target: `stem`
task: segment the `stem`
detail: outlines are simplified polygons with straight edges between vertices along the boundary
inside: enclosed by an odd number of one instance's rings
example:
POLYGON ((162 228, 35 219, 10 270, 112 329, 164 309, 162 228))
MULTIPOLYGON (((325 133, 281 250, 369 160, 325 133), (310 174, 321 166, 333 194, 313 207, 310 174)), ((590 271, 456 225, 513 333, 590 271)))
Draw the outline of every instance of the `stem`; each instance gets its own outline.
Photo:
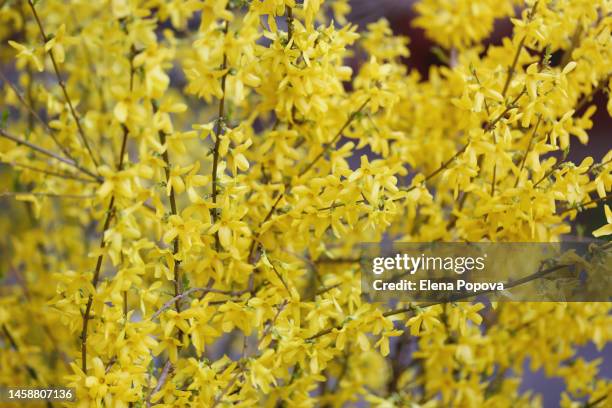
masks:
POLYGON ((597 198, 587 202, 577 204, 578 208, 568 208, 562 211, 559 215, 563 215, 572 211, 579 211, 579 209, 590 205, 611 200, 612 200, 612 194, 605 195, 607 196, 597 198))
POLYGON ((88 195, 66 194, 62 194, 46 192, 29 192, 4 192, 0 193, 0 197, 4 197, 24 195, 31 195, 35 196, 56 198, 77 199, 93 199, 96 195, 88 195))
MULTIPOLYGON (((441 172, 447 168, 453 161, 467 149, 469 142, 468 142, 458 151, 450 158, 434 171, 424 178, 423 183, 425 183, 435 177, 441 172)), ((409 192, 413 190, 418 186, 414 185, 404 190, 404 191, 409 192)), ((365 200, 360 200, 360 202, 365 202, 365 200)))
POLYGON ((244 290, 240 291, 226 291, 212 288, 204 287, 199 287, 195 288, 191 288, 178 295, 177 295, 168 301, 158 310, 151 316, 150 320, 153 320, 160 316, 162 312, 163 312, 171 307, 173 303, 177 302, 189 296, 194 293, 198 292, 202 292, 204 294, 209 293, 213 293, 226 295, 234 297, 238 297, 248 292, 249 291, 244 290))
POLYGON ((537 121, 530 138, 529 143, 524 155, 523 155, 521 163, 517 177, 515 181, 514 187, 515 189, 518 185, 520 180, 520 176, 524 168, 528 154, 530 153, 537 130, 541 122, 542 118, 543 117, 539 116, 537 121))
MULTIPOLYGON (((512 79, 516 71, 517 66, 521 51, 523 50, 524 44, 526 40, 526 35, 521 38, 521 39, 511 65, 508 70, 508 74, 505 82, 503 87, 502 94, 505 97, 512 79)), ((529 22, 534 18, 535 11, 538 5, 539 1, 536 1, 532 8, 529 12, 527 18, 529 22)))
POLYGON ((286 6, 286 12, 287 16, 286 18, 287 22, 288 36, 288 42, 292 40, 293 34, 293 28, 294 30, 293 23, 294 19, 293 18, 293 10, 290 6, 286 6))
POLYGON ((518 45, 517 50, 514 56, 512 63, 508 69, 508 74, 505 81, 502 91, 502 96, 505 96, 509 88, 510 83, 516 71, 516 68, 520 54, 524 46, 526 40, 526 36, 523 36, 520 41, 518 45))
POLYGON ((18 167, 45 174, 51 176, 63 178, 78 181, 85 183, 93 183, 96 181, 94 180, 82 178, 72 174, 68 174, 40 168, 20 163, 0 161, 0 164, 3 164, 14 167, 18 167))
POLYGON ((168 360, 167 360, 164 366, 158 382, 157 383, 155 387, 147 397, 146 402, 147 400, 147 407, 151 407, 151 397, 161 389, 166 382, 168 377, 170 373, 173 368, 172 363, 168 360))
POLYGON ((212 405, 211 408, 215 408, 221 401, 223 398, 234 385, 238 379, 239 376, 242 375, 244 368, 241 368, 232 378, 225 388, 222 391, 214 400, 212 405))
MULTIPOLYGON (((219 102, 218 117, 215 134, 215 142, 213 154, 212 179, 212 200, 215 207, 212 212, 212 219, 214 225, 216 223, 218 216, 218 209, 216 208, 218 191, 218 182, 217 178, 219 159, 219 151, 221 139, 223 132, 225 110, 226 82, 228 71, 221 76, 221 89, 223 94, 219 102)), ((217 252, 220 250, 220 240, 218 230, 215 233, 215 248, 217 252)), ((227 68, 227 54, 224 52, 222 65, 220 69, 223 71, 227 68)), ((225 20, 225 25, 223 31, 226 36, 229 29, 229 22, 225 20)))
POLYGON ((271 322, 267 325, 262 334, 256 345, 255 349, 258 350, 260 347, 263 341, 270 333, 274 327, 277 321, 279 316, 286 307, 288 303, 288 301, 286 298, 283 302, 278 305, 277 311, 274 317, 271 322))
POLYGON ((371 98, 368 98, 361 104, 357 110, 351 113, 343 125, 340 129, 336 134, 332 140, 324 145, 324 149, 316 156, 314 160, 309 163, 298 175, 298 178, 303 176, 331 149, 340 138, 346 129, 353 121, 363 110, 369 102, 371 98))
POLYGON ((3 129, 0 129, 0 136, 10 140, 20 145, 26 146, 35 151, 45 155, 54 159, 61 162, 71 166, 77 169, 98 181, 98 182, 102 182, 103 178, 92 173, 71 160, 63 157, 53 152, 32 143, 26 140, 17 137, 9 133, 3 129))
POLYGON ((545 180, 549 178, 565 161, 564 162, 565 158, 566 157, 562 158, 546 173, 533 185, 533 188, 537 187, 537 186, 545 180))
POLYGON ((607 395, 604 395, 591 402, 587 402, 584 404, 584 408, 591 408, 595 407, 606 400, 607 399, 607 395))
POLYGON ((500 114, 493 120, 486 124, 485 125, 484 129, 486 130, 490 130, 494 128, 497 123, 511 110, 515 108, 515 105, 520 98, 521 97, 527 92, 526 88, 524 87, 523 89, 515 98, 511 103, 507 105, 503 112, 500 114))
MULTIPOLYGON (((180 304, 180 298, 178 298, 181 294, 182 290, 181 286, 180 265, 180 261, 175 259, 174 272, 174 278, 175 306, 176 311, 180 313, 181 309, 180 304)), ((168 151, 168 147, 167 145, 162 155, 165 165, 166 182, 170 184, 171 169, 171 165, 168 151)), ((169 198, 172 215, 178 215, 174 188, 171 185, 169 198)), ((177 255, 180 250, 180 243, 178 235, 173 241, 173 258, 177 255)), ((166 145, 166 135, 164 131, 160 130, 158 133, 162 146, 166 145)), ((157 110, 154 105, 155 112, 157 110)), ((178 335, 182 337, 182 333, 178 335)))
POLYGON ((580 41, 582 32, 582 25, 580 21, 576 22, 576 27, 572 36, 570 47, 564 51, 560 63, 560 67, 564 67, 570 62, 573 51, 580 45, 580 41))
MULTIPOLYGON (((72 116, 76 123, 81 140, 95 166, 98 167, 98 163, 95 158, 83 130, 82 126, 72 102, 68 94, 65 82, 62 77, 52 49, 49 49, 48 53, 50 57, 58 83, 63 93, 65 101, 68 105, 72 116)), ((48 38, 45 32, 41 21, 36 10, 32 0, 28 0, 28 2, 39 28, 44 45, 48 42, 48 38)))
MULTIPOLYGON (((104 255, 103 250, 105 247, 104 233, 110 227, 110 223, 115 212, 115 197, 114 194, 111 198, 108 206, 106 219, 102 231, 102 236, 100 242, 100 247, 101 253, 98 257, 92 281, 92 285, 95 291, 98 283, 103 259, 104 255)), ((81 334, 81 347, 82 369, 83 373, 87 373, 87 345, 88 323, 91 318, 91 310, 93 302, 93 293, 91 293, 88 298, 85 312, 83 315, 83 322, 81 334)), ((128 128, 124 126, 123 129, 123 136, 119 162, 117 168, 118 172, 123 169, 123 163, 126 151, 127 141, 129 133, 128 128)))
MULTIPOLYGON (((16 95, 22 105, 28 110, 29 114, 29 118, 35 118, 45 129, 56 145, 62 152, 66 157, 70 159, 76 163, 76 161, 70 153, 59 141, 54 135, 54 131, 40 116, 34 109, 31 104, 27 102, 22 94, 20 93, 15 84, 13 84, 0 70, 0 79, 8 85, 13 91, 16 95)), ((30 80, 31 83, 31 77, 30 80)))

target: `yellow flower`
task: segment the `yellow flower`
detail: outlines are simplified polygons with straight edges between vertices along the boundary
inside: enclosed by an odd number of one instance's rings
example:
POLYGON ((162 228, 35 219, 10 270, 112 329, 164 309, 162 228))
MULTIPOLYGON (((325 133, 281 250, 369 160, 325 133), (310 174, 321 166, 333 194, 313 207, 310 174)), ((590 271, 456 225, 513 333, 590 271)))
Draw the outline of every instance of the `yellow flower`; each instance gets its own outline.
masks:
POLYGON ((47 41, 44 47, 46 52, 52 52, 54 57, 59 64, 63 63, 65 59, 65 51, 64 46, 70 44, 74 43, 74 39, 71 37, 65 35, 65 31, 66 29, 65 24, 62 24, 53 35, 50 35, 51 38, 47 41))
POLYGON ((38 57, 35 55, 36 51, 35 49, 31 49, 23 45, 11 40, 8 40, 9 45, 18 51, 17 57, 20 65, 22 66, 28 63, 33 64, 39 72, 43 72, 43 66, 38 57))
POLYGON ((607 222, 607 224, 601 227, 594 231, 593 232, 593 236, 598 237, 604 236, 607 235, 612 235, 612 210, 611 210, 609 205, 604 206, 605 210, 605 214, 607 222))

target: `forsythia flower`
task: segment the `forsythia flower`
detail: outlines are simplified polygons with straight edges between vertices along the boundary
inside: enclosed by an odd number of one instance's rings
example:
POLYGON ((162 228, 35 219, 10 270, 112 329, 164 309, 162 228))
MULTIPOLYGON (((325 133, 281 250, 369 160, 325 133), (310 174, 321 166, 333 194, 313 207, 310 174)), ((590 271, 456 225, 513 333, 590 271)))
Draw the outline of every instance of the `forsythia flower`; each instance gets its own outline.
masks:
MULTIPOLYGON (((603 115, 612 113, 610 98, 612 55, 610 0, 414 0, 415 23, 434 44, 426 76, 410 66, 410 39, 397 34, 385 18, 362 26, 351 24, 348 0, 113 0, 108 2, 44 0, 0 2, 0 160, 0 383, 22 388, 57 386, 75 387, 75 407, 94 407, 351 406, 365 402, 378 407, 541 407, 540 390, 526 390, 524 369, 530 368, 564 380, 561 406, 610 406, 612 386, 600 371, 607 361, 587 360, 578 351, 587 343, 601 351, 612 340, 610 302, 479 303, 475 301, 370 303, 361 293, 361 242, 427 242, 563 242, 570 235, 612 236, 612 152, 597 128, 603 115), (583 158, 576 145, 592 146, 592 138, 608 150, 583 158), (607 219, 592 228, 575 216, 583 210, 607 219), (503 20, 512 32, 493 39, 494 22, 503 20)), ((610 255, 593 249, 593 263, 572 252, 560 260, 592 270, 606 283, 610 255)), ((537 268, 530 259, 503 260, 526 269, 537 268)))

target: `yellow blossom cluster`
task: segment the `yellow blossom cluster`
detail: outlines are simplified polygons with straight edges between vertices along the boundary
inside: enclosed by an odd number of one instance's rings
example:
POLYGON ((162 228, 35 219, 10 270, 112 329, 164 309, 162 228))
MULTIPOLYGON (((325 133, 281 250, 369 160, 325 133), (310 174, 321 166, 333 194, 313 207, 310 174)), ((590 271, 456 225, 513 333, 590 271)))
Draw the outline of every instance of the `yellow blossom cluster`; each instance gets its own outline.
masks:
POLYGON ((609 92, 612 85, 612 2, 608 0, 422 0, 416 2, 417 24, 449 56, 447 65, 433 66, 425 77, 403 64, 410 54, 408 38, 394 35, 386 19, 359 28, 348 21, 349 2, 314 0, 111 0, 104 1, 0 0, 0 228, 0 385, 75 387, 77 407, 340 407, 359 402, 380 407, 539 407, 541 396, 519 389, 526 365, 564 379, 563 407, 602 406, 612 403, 612 384, 598 376, 600 362, 577 357, 579 347, 593 342, 600 350, 612 339, 610 303, 469 303, 384 305, 367 303, 361 296, 358 243, 382 241, 552 242, 572 233, 572 220, 585 209, 608 217, 592 234, 599 238, 612 234, 612 151, 574 163, 567 158, 576 144, 587 144, 595 110, 593 96, 609 92), (484 46, 496 19, 511 20, 514 32, 497 44, 484 46))

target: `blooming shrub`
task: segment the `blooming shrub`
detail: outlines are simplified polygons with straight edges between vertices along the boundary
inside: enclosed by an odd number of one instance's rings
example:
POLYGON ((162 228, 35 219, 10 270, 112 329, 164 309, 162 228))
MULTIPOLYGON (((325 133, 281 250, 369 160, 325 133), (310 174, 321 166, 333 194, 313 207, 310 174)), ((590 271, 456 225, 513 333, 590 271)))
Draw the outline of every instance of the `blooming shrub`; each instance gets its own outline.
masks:
POLYGON ((600 349, 612 338, 610 303, 502 303, 486 309, 479 303, 373 305, 361 300, 357 243, 387 238, 410 242, 449 241, 553 242, 570 233, 575 214, 588 207, 605 214, 608 222, 592 234, 611 235, 612 150, 601 159, 572 163, 567 156, 575 145, 588 143, 596 92, 611 89, 612 5, 609 0, 473 1, 419 1, 417 23, 446 53, 449 63, 431 68, 426 79, 402 63, 409 55, 409 39, 394 35, 385 19, 358 30, 346 20, 348 1, 292 0, 123 0, 103 1, 0 1, 0 55, 3 88, 0 158, 7 166, 2 173, 0 324, 0 384, 36 387, 55 385, 74 387, 79 407, 341 406, 361 400, 374 406, 537 407, 539 396, 518 391, 526 362, 566 381, 562 406, 603 406, 612 393, 609 381, 598 378, 598 363, 575 356, 577 347, 592 341, 600 349), (512 19, 513 33, 497 45, 483 46, 498 18, 512 19))

